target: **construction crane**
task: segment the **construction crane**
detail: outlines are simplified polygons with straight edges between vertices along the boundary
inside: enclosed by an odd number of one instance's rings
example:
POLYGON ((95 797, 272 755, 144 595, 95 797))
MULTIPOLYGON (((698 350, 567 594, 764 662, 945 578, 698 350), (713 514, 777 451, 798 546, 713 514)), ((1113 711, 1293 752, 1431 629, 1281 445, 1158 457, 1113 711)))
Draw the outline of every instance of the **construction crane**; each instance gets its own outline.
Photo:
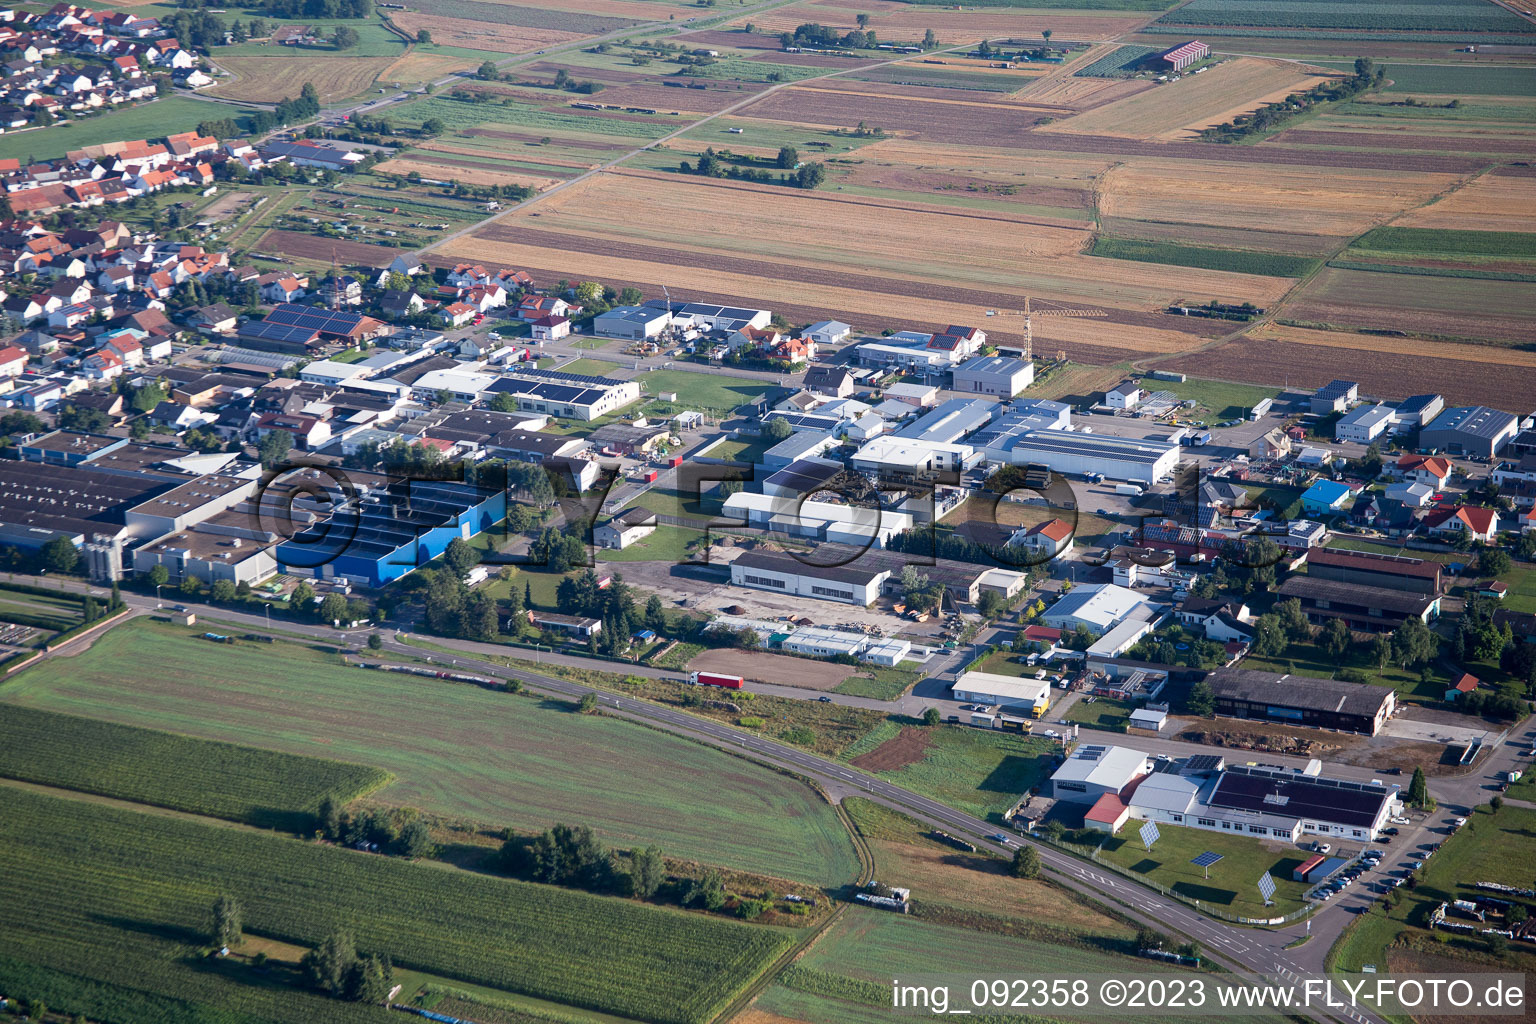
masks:
POLYGON ((1032 310, 1030 296, 1026 295, 1024 299, 1024 306, 1022 310, 999 310, 989 309, 985 311, 985 316, 1022 316, 1024 320, 1024 335, 1023 358, 1027 361, 1032 358, 1032 320, 1034 316, 1083 317, 1103 317, 1108 315, 1101 309, 1088 308, 1032 310))

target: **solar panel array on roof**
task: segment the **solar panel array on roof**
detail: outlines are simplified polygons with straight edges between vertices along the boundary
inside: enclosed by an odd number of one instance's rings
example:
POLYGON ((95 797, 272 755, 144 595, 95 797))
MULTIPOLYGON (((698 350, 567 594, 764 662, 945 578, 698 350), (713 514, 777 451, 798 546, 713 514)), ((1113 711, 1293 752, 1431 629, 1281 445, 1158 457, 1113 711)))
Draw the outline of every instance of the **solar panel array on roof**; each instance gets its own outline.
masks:
POLYGON ((1355 826, 1368 826, 1374 823, 1380 812, 1383 802, 1391 798, 1392 791, 1384 787, 1334 779, 1301 776, 1264 769, 1236 766, 1228 769, 1221 777, 1209 801, 1212 806, 1259 812, 1272 812, 1282 809, 1285 816, 1355 826))
POLYGON ((525 379, 515 376, 505 376, 495 380, 486 390, 491 393, 506 393, 529 396, 549 401, 573 405, 583 405, 597 402, 607 393, 606 389, 525 379))
POLYGON ((241 337, 262 339, 279 342, 305 343, 313 339, 317 332, 314 328, 299 326, 269 319, 260 321, 249 322, 241 326, 239 333, 241 337))
POLYGON ((512 375, 556 382, 575 383, 611 387, 624 382, 609 377, 577 374, 554 370, 541 369, 532 367, 515 366, 508 371, 512 375))
POLYGON ((273 309, 263 322, 292 325, 330 334, 347 334, 356 329, 364 318, 363 314, 344 311, 335 311, 317 307, 301 306, 284 302, 273 309))

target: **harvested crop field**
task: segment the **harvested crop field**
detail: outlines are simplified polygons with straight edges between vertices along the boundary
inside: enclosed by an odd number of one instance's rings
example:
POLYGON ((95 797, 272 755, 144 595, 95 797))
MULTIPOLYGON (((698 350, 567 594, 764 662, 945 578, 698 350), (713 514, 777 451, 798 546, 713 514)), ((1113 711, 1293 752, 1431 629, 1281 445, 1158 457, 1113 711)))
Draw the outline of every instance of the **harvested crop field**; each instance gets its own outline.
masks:
POLYGON ((1116 136, 1137 139, 1173 139, 1190 137, 1190 129, 1226 122, 1235 116, 1326 79, 1305 74, 1295 63, 1255 58, 1240 57, 1215 66, 1201 75, 1188 76, 1049 125, 1043 131, 1116 136))
POLYGON ((1288 305, 1288 314, 1298 320, 1365 329, 1518 342, 1528 341, 1536 327, 1536 283, 1375 272, 1328 267, 1308 284, 1288 305))
POLYGON ((857 767, 872 771, 892 771, 921 761, 933 740, 932 729, 904 726, 895 737, 884 742, 870 752, 853 759, 850 763, 857 767))
POLYGON ((824 691, 832 690, 858 670, 852 666, 769 653, 715 649, 706 651, 690 661, 687 666, 690 671, 708 671, 739 675, 749 683, 764 683, 824 691))
POLYGON ((1264 145, 1278 144, 1304 146, 1346 147, 1376 149, 1458 153, 1475 152, 1501 154, 1505 153, 1527 155, 1536 152, 1536 147, 1530 140, 1495 138, 1469 133, 1449 133, 1441 135, 1412 134, 1403 131, 1382 130, 1373 125, 1373 130, 1343 131, 1289 129, 1265 140, 1264 145))
POLYGON ((1133 160, 1108 172, 1100 184, 1102 216, 1270 230, 1281 224, 1287 232, 1333 235, 1361 233, 1390 217, 1424 201, 1455 182, 1451 176, 1408 172, 1336 171, 1325 174, 1301 168, 1202 164, 1165 160, 1133 160))
POLYGON ((446 17, 415 11, 391 11, 391 21, 412 36, 422 29, 429 31, 435 44, 513 54, 527 52, 583 38, 582 33, 494 24, 478 21, 446 17))
MULTIPOLYGON (((432 141, 422 144, 416 152, 424 154, 431 153, 458 155, 476 159, 476 163, 465 166, 487 165, 519 169, 520 163, 538 164, 551 169, 546 172, 553 176, 558 176, 553 168, 560 167, 570 168, 572 175, 595 165, 597 160, 581 162, 564 159, 558 156, 547 156, 534 148, 530 152, 504 155, 487 149, 454 144, 450 142, 432 141), (507 155, 518 163, 507 163, 507 155)), ((533 169, 521 166, 521 170, 533 169)))
POLYGON ((404 85, 417 84, 432 81, 455 72, 475 67, 477 62, 463 58, 445 54, 412 51, 398 58, 378 75, 378 81, 404 85))
MULTIPOLYGON (((965 211, 879 199, 696 179, 624 170, 590 178, 538 204, 538 230, 570 235, 547 247, 565 250, 575 272, 605 280, 645 281, 655 276, 652 260, 676 266, 681 274, 710 291, 749 295, 759 291, 764 302, 814 303, 851 313, 967 323, 979 309, 1022 298, 1022 290, 1062 303, 1111 307, 1110 322, 1053 320, 1044 330, 1065 340, 1170 352, 1189 344, 1188 333, 1144 329, 1138 338, 1112 340, 1120 313, 1134 313, 1140 326, 1146 315, 1189 293, 1266 303, 1278 298, 1288 285, 1281 280, 1178 267, 1112 264, 1080 254, 1088 238, 1086 227, 1047 225, 1009 213, 1005 206, 965 211), (681 240, 675 226, 687 219, 695 229, 681 240), (595 248, 591 259, 576 255, 595 248), (776 283, 797 282, 783 291, 776 283)), ((500 258, 513 266, 549 260, 544 248, 530 250, 523 232, 534 221, 521 212, 484 227, 475 241, 451 243, 442 254, 468 256, 479 245, 496 245, 496 254, 476 249, 475 259, 500 258)))
POLYGON ((851 90, 836 91, 820 88, 801 86, 774 92, 743 109, 741 117, 850 129, 862 122, 891 131, 898 131, 931 141, 964 145, 1013 145, 1026 149, 1025 134, 1048 114, 1014 108, 1000 103, 946 100, 913 103, 909 97, 881 95, 851 90))
POLYGON ((941 43, 957 43, 1004 37, 1037 38, 1042 30, 1051 29, 1058 38, 1091 41, 1111 39, 1147 21, 1147 15, 1081 15, 1067 11, 1057 12, 987 9, 958 10, 880 0, 861 0, 856 10, 830 3, 804 2, 757 13, 729 24, 734 28, 748 20, 770 35, 793 30, 802 23, 813 22, 848 31, 855 27, 855 13, 871 14, 869 25, 883 41, 919 41, 930 27, 941 43))
POLYGON ((353 96, 369 88, 385 69, 392 67, 399 59, 389 57, 234 56, 217 58, 217 64, 236 77, 205 91, 211 95, 253 102, 275 102, 294 94, 296 82, 312 82, 319 93, 321 102, 327 103, 353 96))
POLYGON ((891 138, 874 143, 860 150, 859 158, 884 164, 914 166, 917 170, 972 175, 981 177, 1022 176, 1031 183, 1052 185, 1072 189, 1091 190, 1097 178, 1112 162, 1111 158, 1084 153, 1034 155, 1004 148, 972 146, 962 148, 904 138, 891 138))
POLYGON ((1536 232, 1536 177, 1489 174, 1480 177, 1437 202, 1412 211, 1392 224, 1397 227, 1444 228, 1463 230, 1518 231, 1536 232))
POLYGON ((1120 237, 1227 248, 1247 248, 1298 255, 1317 255, 1332 254, 1352 236, 1342 235, 1301 234, 1280 230, 1269 231, 1247 228, 1231 228, 1166 221, 1139 220, 1115 217, 1101 217, 1100 228, 1104 234, 1120 237))
POLYGON ((715 113, 741 101, 762 87, 755 85, 744 85, 741 90, 729 89, 716 85, 703 89, 677 88, 654 84, 647 85, 632 84, 604 89, 601 94, 601 103, 628 107, 651 108, 667 112, 674 111, 701 114, 715 113))
POLYGON ((1127 99, 1152 88, 1152 84, 1145 81, 1051 76, 1030 85, 1014 94, 1014 98, 1032 104, 1057 106, 1079 110, 1088 110, 1127 99))
POLYGON ((1434 381, 1435 390, 1443 394, 1448 404, 1484 404, 1500 408, 1522 409, 1528 405, 1534 368, 1484 361, 1487 357, 1525 355, 1505 348, 1459 345, 1337 332, 1311 331, 1276 325, 1271 333, 1239 338, 1217 348, 1158 363, 1158 368, 1236 382, 1315 388, 1339 376, 1340 366, 1348 366, 1350 378, 1359 381, 1362 393, 1385 399, 1399 399, 1425 391, 1425 381, 1434 381), (1468 353, 1480 358, 1460 358, 1468 353))
POLYGON ((411 0, 417 10, 449 19, 462 19, 539 31, 556 31, 581 35, 600 35, 629 27, 641 21, 655 20, 655 13, 639 4, 625 6, 631 10, 639 7, 639 16, 604 16, 584 4, 580 9, 567 5, 557 10, 557 5, 537 6, 479 0, 411 0))
POLYGON ((457 181, 472 185, 520 185, 542 190, 555 182, 557 178, 513 171, 492 170, 476 161, 432 153, 412 151, 377 164, 377 170, 382 173, 409 174, 414 172, 426 178, 442 181, 457 181))
POLYGON ((580 139, 567 136, 547 135, 514 132, 480 127, 473 127, 462 130, 464 136, 502 140, 530 145, 539 145, 544 138, 552 138, 555 143, 562 147, 590 150, 596 153, 615 153, 627 151, 631 146, 595 139, 580 139))
MULTIPOLYGON (((482 0, 488 4, 525 8, 534 8, 541 14, 552 12, 622 19, 638 22, 665 20, 669 4, 639 0, 541 0, 537 4, 521 3, 512 3, 508 0, 482 0)), ((426 7, 430 9, 435 0, 426 0, 426 7)))
POLYGON ((399 253, 396 249, 364 243, 328 238, 306 233, 282 230, 272 230, 265 233, 252 248, 259 252, 274 252, 317 263, 331 264, 333 250, 338 260, 352 266, 381 267, 388 265, 399 253))

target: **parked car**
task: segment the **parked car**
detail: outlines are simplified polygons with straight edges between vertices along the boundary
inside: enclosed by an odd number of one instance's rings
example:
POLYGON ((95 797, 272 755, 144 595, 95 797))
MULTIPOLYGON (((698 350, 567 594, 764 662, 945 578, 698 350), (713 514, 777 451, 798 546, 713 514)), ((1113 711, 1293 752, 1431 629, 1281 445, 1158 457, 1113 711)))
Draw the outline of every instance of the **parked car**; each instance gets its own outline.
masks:
POLYGON ((1398 835, 1400 830, 1394 827, 1390 827, 1382 830, 1382 834, 1388 836, 1394 836, 1398 835))
POLYGON ((1000 833, 990 834, 989 838, 994 841, 999 843, 1006 844, 1010 843, 1011 839, 1007 835, 1000 833))
POLYGON ((1400 825, 1410 825, 1410 820, 1404 816, 1394 816, 1389 819, 1393 824, 1400 825))

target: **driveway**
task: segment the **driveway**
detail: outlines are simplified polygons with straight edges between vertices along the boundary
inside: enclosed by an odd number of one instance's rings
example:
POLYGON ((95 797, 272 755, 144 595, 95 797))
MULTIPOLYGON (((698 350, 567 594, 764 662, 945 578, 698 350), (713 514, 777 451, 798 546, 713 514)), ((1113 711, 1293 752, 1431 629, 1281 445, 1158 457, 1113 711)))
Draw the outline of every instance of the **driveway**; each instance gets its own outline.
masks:
POLYGON ((1477 726, 1454 725, 1396 717, 1387 722, 1382 731, 1383 735, 1409 740, 1439 742, 1447 744, 1464 745, 1478 739, 1486 741, 1491 737, 1489 731, 1477 726))

